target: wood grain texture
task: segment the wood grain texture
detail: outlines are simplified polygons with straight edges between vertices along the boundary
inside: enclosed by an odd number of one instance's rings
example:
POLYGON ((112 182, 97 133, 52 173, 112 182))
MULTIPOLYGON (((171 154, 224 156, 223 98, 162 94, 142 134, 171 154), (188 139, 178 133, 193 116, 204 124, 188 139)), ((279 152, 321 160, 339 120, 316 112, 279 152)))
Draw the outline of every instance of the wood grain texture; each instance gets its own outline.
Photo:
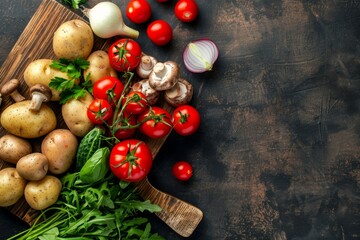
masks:
MULTIPOLYGON (((165 4, 149 1, 153 9, 152 19, 166 19, 174 29, 174 38, 169 46, 155 47, 146 36, 146 24, 137 25, 126 22, 140 31, 139 41, 144 50, 163 60, 171 59, 180 63, 183 77, 194 85, 194 97, 191 103, 199 109, 202 119, 199 131, 194 135, 184 138, 171 133, 159 152, 148 180, 158 189, 190 202, 202 210, 204 215, 196 230, 188 239, 226 239, 266 240, 273 239, 312 240, 316 239, 339 240, 359 239, 360 233, 360 96, 360 3, 356 0, 315 1, 303 0, 227 0, 219 1, 197 0, 200 12, 197 20, 190 24, 181 23, 173 15, 174 0, 165 4), (183 49, 189 41, 206 37, 210 38, 219 46, 220 54, 212 72, 201 74, 190 74, 184 67, 181 56, 183 49), (171 166, 178 160, 188 160, 194 166, 194 177, 187 183, 176 181, 171 174, 171 166)), ((0 52, 3 62, 21 32, 21 26, 25 26, 39 0, 19 1, 24 7, 15 7, 13 1, 5 0, 0 11, 0 26, 17 22, 16 26, 0 29, 1 43, 0 52)), ((168 239, 183 240, 156 217, 150 216, 152 227, 168 239)), ((18 231, 22 222, 11 221, 11 216, 6 215, 6 221, 0 220, 0 235, 18 231)), ((113 0, 124 9, 128 1, 113 0)))

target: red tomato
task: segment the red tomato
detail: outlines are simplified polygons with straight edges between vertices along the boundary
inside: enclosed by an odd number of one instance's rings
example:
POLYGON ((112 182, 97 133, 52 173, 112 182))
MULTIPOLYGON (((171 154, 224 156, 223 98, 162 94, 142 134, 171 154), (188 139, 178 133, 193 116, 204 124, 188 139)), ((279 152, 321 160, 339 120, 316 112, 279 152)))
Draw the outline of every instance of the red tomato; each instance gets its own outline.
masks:
POLYGON ((87 115, 91 122, 93 122, 95 124, 101 124, 111 118, 113 114, 113 110, 112 107, 108 101, 104 99, 94 99, 90 104, 88 107, 87 111, 87 115))
POLYGON ((131 21, 137 24, 143 23, 149 20, 152 12, 150 4, 145 0, 131 0, 128 4, 126 10, 126 15, 130 21, 131 21))
POLYGON ((192 134, 199 128, 200 122, 200 115, 198 111, 193 107, 189 105, 183 105, 178 107, 173 111, 172 118, 174 126, 174 130, 179 134, 183 136, 187 136, 192 134))
POLYGON ((163 20, 154 20, 147 28, 147 34, 151 41, 155 44, 159 46, 162 46, 170 42, 172 38, 172 34, 173 35, 171 26, 165 21, 163 20))
POLYGON ((185 22, 189 22, 194 21, 198 14, 198 6, 195 0, 179 0, 176 4, 174 10, 175 16, 181 21, 185 22))
POLYGON ((147 107, 148 106, 147 103, 146 96, 141 92, 135 91, 131 91, 123 98, 122 103, 123 107, 126 103, 125 111, 129 113, 138 114, 139 114, 144 111, 147 107))
POLYGON ((193 169, 191 165, 188 162, 184 161, 179 161, 173 165, 172 172, 173 174, 178 180, 185 181, 189 180, 192 177, 193 173, 193 169))
POLYGON ((116 70, 121 72, 125 72, 134 70, 139 64, 141 60, 142 51, 140 45, 135 41, 131 39, 126 38, 115 41, 110 47, 108 53, 111 66, 116 70))
POLYGON ((146 121, 141 124, 139 128, 140 132, 141 132, 147 136, 154 139, 163 137, 165 136, 171 131, 172 127, 171 117, 169 113, 164 109, 157 107, 153 106, 155 107, 152 107, 140 114, 138 118, 138 122, 146 121), (146 118, 150 118, 147 121, 146 118))
MULTIPOLYGON (((131 137, 135 133, 137 128, 135 127, 137 123, 137 119, 135 115, 124 112, 122 116, 118 119, 119 121, 117 127, 113 126, 114 130, 115 131, 114 136, 119 139, 127 139, 131 137), (118 129, 115 128, 119 127, 118 128, 118 129)), ((113 119, 111 118, 109 122, 108 120, 109 125, 112 125, 113 119)))
POLYGON ((114 77, 110 76, 106 76, 101 78, 97 80, 93 86, 93 92, 94 98, 104 99, 108 101, 109 103, 114 104, 118 101, 124 88, 122 82, 118 79, 114 77))
POLYGON ((152 166, 153 159, 151 151, 145 142, 139 140, 131 139, 129 140, 125 140, 115 145, 111 151, 109 160, 110 168, 114 175, 120 179, 124 181, 132 182, 139 181, 148 175, 152 166))

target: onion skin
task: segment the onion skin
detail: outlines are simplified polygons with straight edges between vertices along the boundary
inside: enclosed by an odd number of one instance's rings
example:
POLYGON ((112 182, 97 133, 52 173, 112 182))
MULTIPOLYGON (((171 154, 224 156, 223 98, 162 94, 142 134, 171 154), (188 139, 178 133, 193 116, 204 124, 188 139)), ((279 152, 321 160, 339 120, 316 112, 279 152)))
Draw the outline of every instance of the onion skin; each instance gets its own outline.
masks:
POLYGON ((218 49, 215 43, 209 39, 200 39, 195 41, 190 42, 186 47, 183 54, 183 59, 186 67, 190 72, 197 73, 201 73, 212 70, 214 64, 218 57, 218 49))

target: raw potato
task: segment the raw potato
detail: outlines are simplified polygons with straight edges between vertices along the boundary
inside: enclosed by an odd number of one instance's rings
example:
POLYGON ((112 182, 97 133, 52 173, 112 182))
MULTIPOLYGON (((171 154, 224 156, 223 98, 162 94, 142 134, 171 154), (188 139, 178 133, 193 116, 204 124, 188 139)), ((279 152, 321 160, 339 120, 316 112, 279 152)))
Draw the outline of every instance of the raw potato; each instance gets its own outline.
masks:
POLYGON ((68 59, 73 60, 80 57, 86 59, 90 54, 92 50, 94 43, 94 36, 91 28, 85 21, 75 19, 65 22, 59 26, 59 28, 55 31, 53 39, 53 48, 55 55, 59 58, 64 58, 68 59))
POLYGON ((24 191, 26 184, 27 183, 25 179, 21 177, 15 168, 9 167, 11 168, 7 168, 0 170, 0 207, 5 207, 10 206, 14 204, 24 195, 24 191))
POLYGON ((40 153, 32 153, 23 157, 18 161, 16 165, 16 169, 20 175, 21 176, 27 180, 34 181, 40 180, 45 177, 48 171, 48 160, 46 156, 44 154, 40 153))
POLYGON ((93 85, 98 79, 99 79, 103 77, 110 76, 118 78, 117 77, 117 72, 111 67, 107 52, 100 50, 99 50, 90 54, 90 55, 87 60, 90 64, 88 68, 89 69, 84 70, 83 76, 85 80, 89 73, 90 75, 90 79, 93 85))
MULTIPOLYGON (((53 60, 49 59, 37 59, 39 60, 32 61, 26 68, 24 74, 24 79, 27 85, 30 87, 34 85, 39 83, 48 86, 51 81, 51 79, 55 77, 55 76, 66 79, 69 79, 66 73, 60 71, 51 67, 50 66, 53 60)), ((59 101, 60 99, 60 92, 53 89, 51 89, 52 91, 52 96, 51 100, 54 101, 59 101)), ((77 79, 76 83, 80 82, 77 79)))
POLYGON ((54 204, 57 200, 60 194, 62 186, 61 181, 57 178, 53 176, 47 175, 42 179, 38 181, 34 181, 28 182, 25 188, 25 198, 30 207, 36 210, 42 210, 47 208, 54 204))
POLYGON ((41 146, 41 152, 48 158, 49 171, 54 174, 61 174, 66 172, 70 168, 77 151, 78 143, 76 136, 67 129, 55 129, 46 136, 43 140, 41 146))
POLYGON ((57 121, 56 117, 53 111, 50 107, 43 103, 39 111, 35 112, 28 109, 31 103, 30 99, 12 104, 8 107, 2 112, 0 120, 2 127, 12 134, 20 137, 27 138, 36 138, 45 135, 51 131, 56 128, 57 121))
POLYGON ((7 162, 14 164, 16 164, 20 158, 29 154, 32 153, 32 147, 30 143, 25 139, 16 136, 11 134, 6 134, 0 138, 0 159, 7 162))
POLYGON ((93 100, 93 98, 88 92, 84 98, 77 99, 73 99, 69 101, 62 105, 62 115, 65 122, 67 126, 73 134, 74 134, 79 137, 82 137, 86 135, 94 126, 94 125, 89 119, 87 115, 87 109, 90 104, 93 100))

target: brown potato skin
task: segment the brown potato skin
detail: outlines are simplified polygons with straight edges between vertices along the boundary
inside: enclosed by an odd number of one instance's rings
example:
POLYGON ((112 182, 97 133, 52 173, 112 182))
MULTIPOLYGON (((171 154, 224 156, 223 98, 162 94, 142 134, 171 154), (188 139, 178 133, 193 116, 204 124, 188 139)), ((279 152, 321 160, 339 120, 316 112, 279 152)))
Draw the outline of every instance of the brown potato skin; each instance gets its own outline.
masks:
POLYGON ((87 60, 90 64, 88 68, 84 71, 83 76, 85 80, 89 73, 90 75, 90 79, 93 85, 98 80, 103 77, 110 76, 118 78, 117 73, 112 67, 111 67, 107 52, 106 52, 102 50, 98 50, 91 53, 87 60))
POLYGON ((76 136, 67 129, 55 129, 47 135, 43 140, 41 146, 41 152, 48 158, 49 172, 55 174, 61 174, 66 172, 70 168, 76 154, 78 143, 76 136))
POLYGON ((61 182, 56 176, 47 175, 42 179, 38 181, 32 181, 27 183, 24 192, 25 197, 26 201, 30 206, 32 208, 36 210, 42 210, 47 208, 54 204, 57 200, 60 194, 62 186, 61 182))
POLYGON ((54 33, 53 42, 53 48, 55 55, 59 58, 64 58, 72 60, 82 57, 80 58, 86 59, 90 54, 92 50, 94 43, 94 35, 90 26, 85 22, 81 20, 75 19, 63 23, 59 27, 54 33))
POLYGON ((27 180, 31 181, 35 181, 40 180, 45 177, 48 171, 48 160, 46 156, 44 154, 40 153, 32 153, 23 157, 18 161, 16 165, 16 169, 20 175, 21 176, 27 180))
POLYGON ((45 135, 51 131, 56 128, 57 120, 55 114, 51 108, 44 103, 41 106, 40 110, 37 112, 31 111, 29 108, 31 101, 29 100, 23 100, 25 101, 18 102, 11 105, 4 110, 1 115, 0 120, 2 127, 10 133, 19 137, 26 138, 37 138, 45 135))
POLYGON ((10 206, 14 204, 24 195, 24 191, 27 181, 19 175, 15 168, 11 167, 7 168, 5 168, 1 170, 0 171, 0 207, 5 207, 10 206))
POLYGON ((31 153, 32 153, 32 147, 29 141, 11 134, 6 134, 0 138, 0 159, 9 163, 16 164, 19 160, 21 158, 31 153))

